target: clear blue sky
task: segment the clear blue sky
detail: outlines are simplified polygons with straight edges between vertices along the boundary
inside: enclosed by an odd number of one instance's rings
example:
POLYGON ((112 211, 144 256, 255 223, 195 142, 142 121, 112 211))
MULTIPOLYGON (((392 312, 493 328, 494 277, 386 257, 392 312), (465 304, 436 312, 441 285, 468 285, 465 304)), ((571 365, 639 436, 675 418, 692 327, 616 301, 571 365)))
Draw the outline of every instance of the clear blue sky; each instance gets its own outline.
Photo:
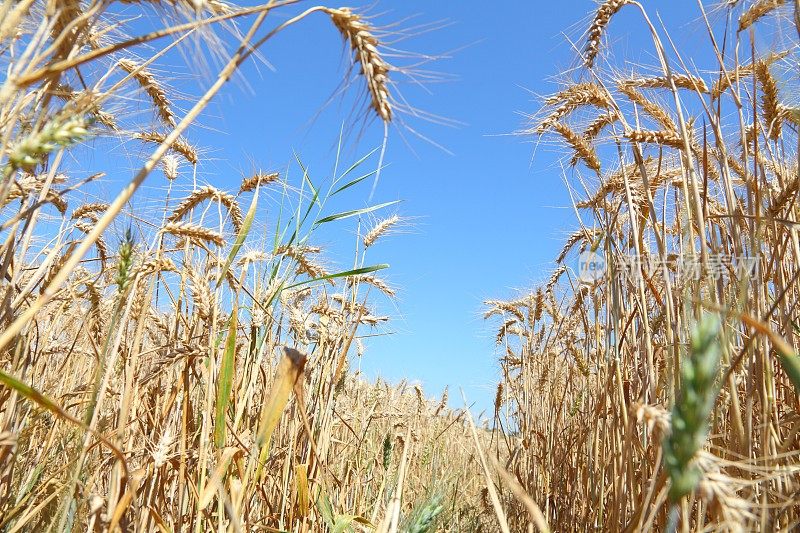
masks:
MULTIPOLYGON (((398 48, 421 54, 448 56, 423 67, 441 73, 446 82, 416 86, 399 77, 401 94, 418 108, 464 124, 448 128, 406 116, 407 124, 444 147, 446 151, 418 138, 399 125, 391 129, 384 170, 373 202, 403 200, 384 214, 396 213, 412 219, 404 231, 373 247, 369 261, 392 264, 385 276, 399 291, 397 303, 381 302, 382 310, 393 318, 383 337, 370 339, 361 367, 367 376, 421 381, 428 394, 439 394, 446 384, 451 386, 451 404, 460 405, 459 386, 480 409, 489 407, 499 376, 493 326, 482 321, 483 299, 508 297, 547 278, 565 236, 577 227, 558 163, 560 156, 547 145, 535 147, 529 139, 508 135, 526 124, 522 113, 535 111, 539 104, 535 96, 554 91, 553 75, 578 64, 568 38, 579 40, 596 4, 588 0, 487 2, 473 0, 387 1, 367 5, 379 26, 412 16, 400 28, 440 20, 448 26, 397 44, 398 48)), ((353 126, 342 158, 349 163, 380 144, 383 128, 377 121, 353 123, 352 95, 361 89, 353 85, 349 95, 326 104, 339 85, 348 60, 341 39, 326 17, 318 13, 273 39, 261 52, 274 70, 262 63, 248 62, 237 81, 227 86, 189 135, 213 160, 202 165, 199 179, 233 189, 252 169, 285 170, 297 152, 310 167, 312 178, 324 181, 332 166, 341 125, 353 126)), ((618 53, 650 65, 656 64, 633 9, 615 18, 609 33, 618 53)), ((694 1, 648 1, 649 8, 660 9, 667 25, 680 30, 675 36, 679 46, 703 36, 694 1), (687 8, 675 13, 674 5, 685 3, 687 8)), ((343 224, 323 239, 343 268, 351 262, 353 224, 343 224)), ((367 185, 347 197, 341 208, 362 208, 370 191, 367 185)), ((180 75, 164 72, 166 82, 182 91, 180 75)), ((415 60, 397 59, 401 66, 415 60)))

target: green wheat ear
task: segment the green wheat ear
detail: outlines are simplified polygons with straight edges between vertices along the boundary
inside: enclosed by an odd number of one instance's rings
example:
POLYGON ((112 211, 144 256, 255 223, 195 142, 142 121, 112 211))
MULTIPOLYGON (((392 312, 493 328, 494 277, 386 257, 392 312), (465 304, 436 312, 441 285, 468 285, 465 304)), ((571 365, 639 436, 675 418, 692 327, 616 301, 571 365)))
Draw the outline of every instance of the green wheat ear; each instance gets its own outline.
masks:
POLYGON ((705 442, 708 432, 708 420, 715 403, 718 392, 716 381, 718 373, 721 350, 719 339, 720 329, 720 318, 715 315, 704 315, 692 330, 690 357, 684 360, 681 370, 682 383, 680 393, 672 410, 671 433, 664 439, 664 464, 671 481, 669 497, 674 504, 694 490, 700 480, 701 472, 692 462, 695 455, 705 442))
POLYGON ((436 531, 437 524, 444 509, 443 496, 439 493, 434 493, 427 498, 413 510, 408 522, 403 529, 407 533, 432 533, 436 531))
POLYGON ((5 172, 8 177, 14 170, 21 169, 32 170, 36 165, 42 163, 47 156, 59 147, 67 148, 87 138, 89 134, 88 130, 92 121, 83 116, 73 116, 65 118, 57 116, 52 119, 39 131, 33 133, 12 148, 8 156, 8 162, 5 172))
POLYGON ((130 226, 126 231, 118 250, 119 260, 117 267, 117 274, 115 280, 119 293, 124 293, 128 286, 130 281, 130 274, 133 256, 134 240, 130 226))
POLYGON ((393 448, 393 443, 391 438, 390 433, 387 433, 384 439, 382 449, 382 462, 384 470, 388 470, 389 466, 391 465, 391 461, 393 448))

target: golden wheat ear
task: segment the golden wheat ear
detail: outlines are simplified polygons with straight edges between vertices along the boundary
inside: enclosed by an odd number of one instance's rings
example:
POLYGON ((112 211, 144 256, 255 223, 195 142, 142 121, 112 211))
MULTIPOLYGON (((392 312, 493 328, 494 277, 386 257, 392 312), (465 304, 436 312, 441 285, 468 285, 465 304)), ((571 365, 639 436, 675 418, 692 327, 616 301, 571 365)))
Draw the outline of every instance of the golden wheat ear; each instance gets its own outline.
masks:
POLYGON ((585 50, 585 63, 588 68, 592 68, 600 49, 600 42, 607 26, 612 18, 622 7, 630 2, 630 0, 606 0, 601 4, 596 12, 593 22, 589 29, 585 50))
POLYGON ((738 31, 741 32, 749 28, 762 18, 766 16, 778 8, 786 4, 786 0, 758 0, 752 4, 740 17, 738 31))
POLYGON ((342 35, 350 44, 355 56, 355 60, 360 66, 362 75, 364 76, 371 101, 370 106, 383 122, 388 123, 392 121, 393 115, 393 109, 388 88, 389 82, 389 73, 394 69, 382 56, 379 51, 380 41, 376 36, 374 28, 360 15, 353 12, 350 8, 326 9, 336 27, 342 35))

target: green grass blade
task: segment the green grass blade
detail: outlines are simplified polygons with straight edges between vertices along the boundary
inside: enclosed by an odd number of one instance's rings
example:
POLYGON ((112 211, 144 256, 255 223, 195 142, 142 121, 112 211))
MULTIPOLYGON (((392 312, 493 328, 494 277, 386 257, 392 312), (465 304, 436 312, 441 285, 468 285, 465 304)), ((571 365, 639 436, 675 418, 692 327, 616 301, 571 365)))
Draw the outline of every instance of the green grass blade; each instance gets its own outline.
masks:
POLYGON ((361 215, 381 209, 396 204, 400 202, 397 200, 376 205, 361 209, 342 212, 331 215, 318 220, 315 224, 318 225, 329 222, 361 215))
POLYGON ((231 314, 229 329, 222 361, 220 367, 216 395, 216 406, 214 428, 214 443, 218 448, 222 448, 225 443, 226 431, 226 416, 234 379, 235 365, 236 340, 238 321, 237 313, 238 309, 238 305, 235 301, 233 307, 231 314))
POLYGON ((367 160, 371 156, 378 151, 382 147, 378 146, 372 150, 360 159, 354 163, 346 170, 336 180, 337 183, 343 179, 367 160))
POLYGON ((373 272, 384 269, 389 268, 389 264, 379 264, 360 268, 327 275, 316 278, 306 280, 284 287, 284 290, 300 286, 319 281, 359 275, 373 272))
POLYGON ((792 383, 795 389, 796 394, 800 395, 800 357, 794 354, 779 353, 779 359, 782 367, 792 383))
POLYGON ((309 212, 315 201, 321 209, 321 205, 319 201, 319 191, 314 185, 310 178, 309 173, 307 168, 300 159, 298 154, 294 152, 295 159, 303 172, 303 180, 307 183, 313 194, 311 202, 310 201, 309 212))
POLYGON ((357 184, 373 175, 377 173, 377 170, 373 170, 356 178, 355 178, 344 185, 340 187, 331 193, 331 197, 357 184))

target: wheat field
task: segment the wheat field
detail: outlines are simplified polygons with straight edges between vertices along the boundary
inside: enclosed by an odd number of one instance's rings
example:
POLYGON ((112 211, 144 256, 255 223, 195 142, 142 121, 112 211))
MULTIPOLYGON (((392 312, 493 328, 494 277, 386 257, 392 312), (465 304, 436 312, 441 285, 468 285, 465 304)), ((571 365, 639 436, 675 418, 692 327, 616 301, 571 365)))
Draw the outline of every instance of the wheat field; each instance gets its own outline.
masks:
POLYGON ((300 178, 258 169, 228 191, 221 176, 197 177, 209 154, 189 133, 219 92, 275 36, 312 18, 325 19, 338 33, 349 61, 346 89, 358 93, 359 115, 383 128, 384 142, 397 117, 414 109, 394 89, 400 73, 384 30, 359 10, 282 0, 246 7, 214 0, 5 0, 0 3, 0 127, 3 177, 0 191, 0 531, 23 531, 268 531, 393 532, 486 531, 792 531, 800 526, 800 310, 800 204, 798 61, 800 0, 685 2, 703 28, 704 63, 679 49, 645 1, 608 0, 598 3, 576 46, 576 68, 558 74, 560 90, 545 97, 518 134, 558 148, 577 224, 543 283, 511 300, 486 301, 486 323, 495 328, 500 380, 489 419, 471 412, 463 398, 431 397, 417 384, 366 380, 352 364, 363 352, 362 337, 390 319, 378 311, 397 296, 374 246, 407 222, 380 204, 337 212, 328 207, 345 191, 364 190, 383 167, 384 151, 340 163, 327 181, 312 181, 299 158, 300 178), (176 95, 158 73, 165 56, 190 42, 209 52, 203 92, 176 95), (615 17, 624 10, 649 34, 655 67, 620 66, 614 48, 615 17), (105 173, 88 171, 90 159, 113 167, 130 159, 132 145, 140 152, 130 178, 104 197, 95 193, 105 173), (336 238, 353 245, 347 269, 332 268, 318 234, 347 226, 336 238), (147 182, 162 193, 143 210, 133 208, 147 182), (218 29, 236 42, 231 54, 214 56, 218 29), (270 228, 262 224, 267 205, 281 207, 270 228))

